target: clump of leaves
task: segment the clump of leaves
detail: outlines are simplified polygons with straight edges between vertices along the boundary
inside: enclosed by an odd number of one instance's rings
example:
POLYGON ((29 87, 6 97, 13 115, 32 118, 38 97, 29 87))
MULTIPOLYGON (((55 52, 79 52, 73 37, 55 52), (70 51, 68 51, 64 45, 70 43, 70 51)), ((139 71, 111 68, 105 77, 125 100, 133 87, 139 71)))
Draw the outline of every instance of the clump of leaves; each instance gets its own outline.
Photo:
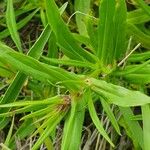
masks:
MULTIPOLYGON (((127 11, 127 4, 125 0, 100 0, 97 6, 99 17, 91 16, 91 6, 94 4, 89 0, 76 0, 74 5, 76 12, 74 13, 77 26, 70 24, 70 27, 74 26, 77 32, 75 33, 69 29, 68 24, 64 20, 68 17, 66 12, 63 20, 61 15, 67 7, 68 3, 63 4, 59 10, 54 0, 45 0, 42 4, 37 1, 34 9, 33 6, 34 1, 24 3, 21 10, 15 11, 13 7, 13 0, 7 1, 6 20, 7 28, 0 33, 0 39, 4 39, 10 35, 16 47, 17 51, 8 46, 3 42, 0 43, 0 69, 4 77, 12 77, 11 74, 16 74, 14 78, 3 96, 1 96, 0 123, 0 128, 3 129, 10 121, 11 116, 22 114, 21 120, 21 124, 14 134, 12 134, 14 123, 14 118, 5 142, 1 145, 3 148, 8 147, 15 150, 14 142, 16 136, 22 139, 38 135, 40 136, 33 145, 32 150, 38 149, 43 142, 48 149, 53 149, 53 145, 57 124, 64 124, 61 146, 61 150, 76 150, 80 149, 82 133, 85 117, 85 113, 88 111, 94 125, 102 136, 109 144, 107 144, 108 149, 117 146, 117 142, 113 137, 116 133, 118 138, 122 135, 121 125, 123 127, 127 135, 131 140, 135 149, 150 149, 149 141, 150 137, 149 130, 150 123, 148 115, 150 111, 149 105, 150 101, 150 97, 148 96, 146 84, 150 81, 149 75, 150 69, 149 60, 150 54, 148 50, 150 47, 149 41, 150 37, 149 27, 144 25, 150 20, 150 10, 148 5, 142 0, 136 0, 132 1, 135 9, 131 11, 127 11), (18 30, 27 24, 36 13, 37 18, 41 18, 44 28, 41 34, 25 55, 18 30), (99 107, 102 107, 113 128, 109 132, 104 125, 97 113, 95 102, 100 102, 99 107), (25 83, 29 86, 33 92, 31 100, 25 98, 19 101, 18 96, 25 83), (31 12, 28 16, 18 22, 16 20, 17 16, 31 12), (134 115, 134 111, 137 105, 142 111, 138 117, 134 115), (36 99, 40 97, 40 101, 36 99), (45 53, 42 52, 46 49, 45 53)), ((72 18, 73 17, 69 17, 69 22, 72 18)), ((104 145, 103 149, 107 149, 104 145)), ((96 147, 101 147, 101 144, 96 147)))

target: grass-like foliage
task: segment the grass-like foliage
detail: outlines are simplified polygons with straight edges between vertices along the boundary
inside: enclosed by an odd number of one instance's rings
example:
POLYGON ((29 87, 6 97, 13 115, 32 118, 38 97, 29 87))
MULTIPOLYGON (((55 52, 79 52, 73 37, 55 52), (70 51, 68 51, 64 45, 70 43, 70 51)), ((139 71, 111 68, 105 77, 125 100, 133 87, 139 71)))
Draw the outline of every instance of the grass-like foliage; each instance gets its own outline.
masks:
POLYGON ((0 128, 6 135, 0 145, 2 149, 14 150, 19 149, 16 140, 24 141, 30 139, 31 143, 27 145, 29 149, 36 150, 43 146, 48 150, 57 149, 66 150, 93 149, 97 150, 114 149, 138 149, 150 150, 150 98, 149 94, 150 72, 150 23, 150 6, 144 0, 131 0, 130 3, 124 0, 78 0, 66 2, 62 0, 58 1, 50 0, 31 0, 19 1, 7 0, 6 2, 0 1, 0 5, 3 9, 0 19, 0 74, 2 83, 0 83, 0 128), (28 30, 33 31, 27 35, 28 30), (36 28, 31 25, 36 24, 36 28), (88 138, 87 135, 85 129, 88 133, 88 138), (24 41, 27 40, 28 44, 24 41))

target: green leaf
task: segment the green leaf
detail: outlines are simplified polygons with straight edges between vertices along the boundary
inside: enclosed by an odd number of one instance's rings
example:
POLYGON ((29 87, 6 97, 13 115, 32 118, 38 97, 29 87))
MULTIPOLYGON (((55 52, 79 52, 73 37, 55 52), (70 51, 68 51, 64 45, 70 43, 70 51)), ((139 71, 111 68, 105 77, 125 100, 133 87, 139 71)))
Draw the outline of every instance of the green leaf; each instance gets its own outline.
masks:
POLYGON ((119 122, 120 126, 124 128, 125 132, 125 133, 127 136, 127 137, 131 139, 133 144, 134 149, 140 150, 141 148, 138 142, 134 137, 130 129, 129 125, 126 120, 125 120, 123 116, 121 116, 119 120, 119 122))
MULTIPOLYGON (((57 58, 58 56, 58 50, 56 38, 54 33, 52 31, 48 42, 48 52, 47 56, 51 58, 57 58)), ((59 9, 60 15, 62 15, 66 8, 68 4, 68 2, 64 3, 59 9)))
POLYGON ((27 120, 26 120, 21 124, 19 128, 14 135, 11 140, 12 141, 14 141, 16 137, 19 137, 17 138, 22 139, 32 134, 35 129, 36 126, 33 124, 33 119, 29 119, 27 120))
POLYGON ((71 80, 74 81, 80 81, 77 79, 79 79, 75 74, 68 72, 60 68, 51 66, 46 64, 44 64, 36 60, 31 57, 20 54, 12 50, 12 49, 1 43, 0 46, 0 57, 5 63, 9 64, 17 69, 22 72, 28 75, 33 77, 34 78, 46 83, 47 82, 49 81, 50 82, 53 84, 55 84, 58 82, 59 82, 63 81, 65 85, 67 87, 70 89, 74 90, 79 88, 79 85, 77 85, 65 84, 64 80, 65 81, 71 80), (2 52, 1 50, 2 48, 2 52))
POLYGON ((130 90, 120 86, 105 82, 106 81, 99 80, 92 78, 91 77, 88 81, 88 84, 92 87, 90 88, 101 96, 105 98, 109 103, 112 103, 116 105, 125 107, 134 106, 138 106, 148 104, 150 103, 150 97, 144 94, 139 91, 136 91, 130 90))
MULTIPOLYGON (((17 23, 17 30, 18 30, 25 26, 33 17, 37 12, 38 11, 40 10, 38 9, 37 9, 31 13, 26 17, 17 23)), ((6 37, 10 35, 8 28, 0 32, 0 39, 6 38, 6 37)))
MULTIPOLYGON (((19 93, 24 83, 27 78, 27 75, 24 74, 20 72, 18 72, 18 73, 14 79, 14 80, 10 85, 1 101, 2 104, 3 102, 3 104, 7 102, 8 103, 9 103, 15 100, 19 93)), ((42 53, 42 51, 45 45, 49 38, 51 31, 49 25, 47 25, 43 31, 40 36, 36 41, 29 51, 27 55, 28 55, 34 58, 39 59, 39 58, 42 53)), ((18 23, 18 27, 22 27, 22 25, 25 25, 35 14, 38 10, 37 8, 36 10, 29 15, 24 19, 18 23)), ((62 7, 60 11, 61 11, 62 14, 62 11, 66 6, 67 5, 62 5, 65 7, 62 7)), ((4 111, 0 110, 3 112, 7 112, 8 110, 7 108, 5 111, 3 110, 4 111)), ((3 32, 2 36, 4 34, 3 32)))
POLYGON ((107 115, 113 126, 119 135, 121 135, 120 129, 117 121, 114 115, 112 110, 110 108, 109 104, 103 99, 101 99, 101 103, 103 107, 103 108, 107 115))
POLYGON ((76 22, 78 27, 79 33, 82 35, 87 36, 87 32, 85 23, 84 18, 85 20, 85 15, 82 14, 87 14, 87 16, 90 10, 90 4, 91 0, 76 0, 74 5, 75 9, 76 12, 82 12, 80 13, 76 13, 76 22))
POLYGON ((149 121, 150 108, 149 104, 142 106, 142 111, 143 125, 143 132, 144 146, 144 150, 148 150, 150 146, 150 133, 149 135, 150 131, 150 119, 149 121))
POLYGON ((0 117, 5 117, 14 116, 16 114, 24 113, 39 110, 37 109, 41 109, 45 106, 43 105, 27 105, 29 106, 25 106, 15 110, 4 113, 2 113, 1 112, 0 117))
POLYGON ((148 48, 150 47, 150 41, 149 43, 150 40, 150 36, 141 31, 139 28, 132 24, 128 23, 127 25, 128 31, 129 34, 133 36, 133 38, 138 42, 143 44, 141 45, 145 47, 148 48))
POLYGON ((10 78, 13 77, 14 73, 9 70, 6 68, 0 66, 0 76, 2 77, 6 77, 10 78))
POLYGON ((127 13, 128 14, 127 17, 127 22, 133 24, 140 24, 146 22, 148 22, 150 20, 150 16, 145 13, 146 12, 142 10, 144 9, 136 9, 127 13))
POLYGON ((141 53, 133 54, 128 58, 128 62, 137 62, 144 61, 150 58, 150 52, 148 51, 141 53))
MULTIPOLYGON (((16 98, 22 87, 24 83, 27 78, 27 76, 21 73, 18 73, 14 79, 14 80, 9 87, 6 92, 4 96, 1 101, 1 103, 6 103, 6 102, 8 103, 16 99, 16 98)), ((46 43, 48 39, 50 34, 50 29, 48 25, 44 30, 41 35, 34 44, 29 51, 28 54, 29 55, 37 59, 39 58, 46 43)), ((2 46, 1 49, 3 49, 2 46)), ((13 51, 12 49, 11 51, 13 51)))
POLYGON ((96 68, 96 65, 95 65, 91 63, 80 61, 68 59, 69 60, 65 59, 67 60, 63 59, 65 60, 61 59, 49 58, 42 56, 42 60, 43 58, 45 62, 46 60, 47 64, 49 62, 50 65, 51 63, 54 64, 52 63, 56 64, 60 64, 69 66, 84 67, 91 68, 92 69, 96 68))
POLYGON ((125 75, 133 73, 140 71, 140 70, 145 68, 150 66, 148 65, 150 62, 150 60, 148 60, 142 63, 143 64, 135 65, 130 65, 126 66, 126 68, 125 69, 121 71, 121 69, 119 72, 117 71, 113 74, 117 75, 125 75))
POLYGON ((108 135, 104 129, 102 124, 99 119, 97 115, 97 113, 94 107, 94 105, 91 97, 91 93, 89 93, 88 102, 88 109, 92 120, 94 124, 100 133, 111 145, 112 146, 114 147, 114 145, 108 135))
POLYGON ((48 39, 49 39, 51 30, 48 24, 44 29, 40 36, 39 37, 29 51, 27 55, 28 55, 36 59, 39 59, 42 53, 46 43, 47 43, 48 39))
MULTIPOLYGON (((45 114, 45 115, 50 112, 52 112, 52 111, 56 106, 57 105, 53 105, 49 106, 45 108, 38 110, 27 115, 23 116, 20 120, 25 120, 31 118, 40 117, 44 115, 45 114)), ((44 116, 44 117, 45 117, 46 116, 44 116)))
POLYGON ((140 0, 135 0, 135 2, 137 2, 142 9, 150 16, 150 7, 144 2, 146 1, 140 0))
POLYGON ((37 150, 43 142, 50 134, 54 129, 59 122, 61 121, 65 114, 66 113, 64 113, 60 114, 58 117, 57 115, 57 119, 56 117, 54 121, 53 119, 53 122, 48 123, 47 126, 43 132, 40 136, 38 140, 36 142, 32 148, 32 150, 37 150))
POLYGON ((126 108, 120 107, 119 108, 125 120, 125 122, 128 126, 129 129, 132 135, 134 140, 137 142, 138 142, 142 149, 143 149, 143 132, 141 127, 138 122, 139 121, 137 121, 130 119, 134 116, 132 110, 130 108, 126 108))
POLYGON ((40 11, 40 16, 42 23, 44 27, 47 25, 47 20, 46 15, 44 11, 45 10, 41 8, 40 11))
MULTIPOLYGON (((7 90, 4 96, 1 101, 1 103, 6 103, 6 102, 8 103, 14 101, 18 95, 24 83, 27 78, 27 76, 20 72, 18 72, 18 73, 14 79, 14 80, 7 90)), ((47 25, 43 31, 40 36, 34 44, 29 51, 27 55, 28 55, 34 58, 39 59, 39 58, 42 53, 42 51, 45 45, 49 38, 51 31, 49 25, 47 25)), ((35 14, 38 10, 39 9, 37 9, 28 16, 23 20, 22 21, 18 26, 20 25, 20 27, 24 24, 26 24, 35 14)), ((3 112, 9 111, 8 110, 8 109, 4 111, 3 112)))
POLYGON ((64 101, 63 100, 60 96, 54 96, 56 97, 47 98, 49 99, 34 101, 36 100, 32 101, 20 101, 11 103, 7 103, 2 105, 1 103, 0 107, 2 108, 5 107, 19 107, 31 105, 43 105, 54 104, 52 103, 56 104, 60 104, 64 101))
POLYGON ((48 19, 48 23, 49 23, 53 31, 54 32, 59 46, 65 54, 67 56, 70 58, 78 60, 93 62, 97 61, 96 60, 96 57, 80 47, 77 43, 73 37, 73 36, 64 22, 60 16, 58 9, 54 1, 55 0, 48 1, 50 0, 46 0, 46 10, 48 19))
POLYGON ((114 33, 112 32, 114 31, 113 18, 115 10, 115 1, 113 0, 101 0, 100 2, 99 11, 99 15, 98 32, 98 48, 96 52, 102 64, 106 65, 110 59, 111 62, 111 59, 113 52, 112 50, 113 38, 114 33), (113 36, 110 36, 110 32, 111 34, 113 36))
MULTIPOLYGON (((57 43, 56 39, 55 34, 52 32, 48 42, 48 52, 47 57, 50 58, 56 58, 60 55, 58 55, 58 49, 57 45, 56 41, 57 43)), ((51 64, 51 63, 50 62, 50 64, 51 64)))
POLYGON ((9 146, 10 140, 11 138, 14 125, 14 117, 13 117, 11 125, 7 135, 6 139, 4 143, 6 146, 9 146))
POLYGON ((82 45, 83 44, 85 44, 87 48, 89 48, 90 51, 93 52, 93 50, 90 44, 90 40, 89 37, 86 37, 77 33, 72 33, 73 36, 78 43, 82 45))
POLYGON ((7 3, 6 18, 7 26, 11 35, 11 37, 16 45, 19 51, 22 52, 22 48, 21 43, 18 32, 17 31, 17 27, 16 23, 14 10, 13 6, 13 2, 12 0, 8 0, 7 3))
MULTIPOLYGON (((126 4, 125 0, 120 0, 116 2, 116 6, 114 16, 113 23, 114 21, 114 40, 113 42, 114 48, 111 55, 109 52, 110 57, 112 56, 114 57, 110 59, 114 60, 113 59, 117 60, 124 56, 126 52, 126 41, 125 43, 126 39, 126 25, 127 11, 126 4)), ((110 25, 112 26, 111 23, 110 25)), ((110 50, 109 51, 110 53, 110 50)))
MULTIPOLYGON (((52 141, 50 137, 46 137, 44 141, 45 146, 47 149, 48 150, 53 150, 53 145, 52 141)), ((44 130, 45 129, 40 129, 40 131, 38 127, 40 127, 40 124, 38 123, 36 123, 36 127, 37 127, 40 134, 41 136, 43 134, 44 130)), ((35 119, 34 118, 34 120, 35 120, 35 119)))
POLYGON ((36 127, 33 123, 33 119, 29 119, 27 120, 26 120, 21 124, 17 130, 13 135, 11 138, 10 144, 8 145, 12 148, 10 149, 16 149, 16 138, 20 140, 24 139, 25 137, 29 137, 34 131, 36 128, 36 127))
POLYGON ((94 20, 96 19, 93 18, 87 18, 87 30, 90 41, 90 43, 93 48, 94 53, 95 55, 97 50, 98 44, 98 29, 95 27, 93 26, 97 23, 94 24, 94 20))
MULTIPOLYGON (((128 82, 132 83, 141 84, 142 85, 150 83, 150 75, 149 77, 150 73, 150 65, 146 65, 146 66, 137 70, 135 70, 135 71, 128 74, 122 75, 122 77, 126 79, 128 82)), ((132 65, 130 66, 127 67, 135 68, 138 66, 136 65, 132 65)))
POLYGON ((69 117, 68 115, 66 121, 65 119, 65 124, 63 134, 62 142, 61 146, 61 150, 64 150, 69 149, 70 144, 71 140, 72 134, 71 135, 74 125, 75 119, 77 106, 77 102, 76 102, 73 100, 71 104, 71 109, 69 115, 69 117))
MULTIPOLYGON (((28 77, 24 74, 20 72, 18 72, 15 77, 11 84, 10 85, 5 93, 4 97, 2 98, 0 103, 2 104, 9 103, 15 101, 15 100, 17 97, 23 85, 27 78, 28 77)), ((31 48, 28 53, 28 55, 29 55, 37 59, 39 58, 46 43, 50 35, 50 29, 48 25, 43 31, 39 38, 37 40, 31 48)), ((0 110, 1 114, 3 111, 3 113, 8 111, 10 109, 2 109, 0 110)), ((3 123, 1 119, 0 124, 3 123)), ((4 49, 2 48, 4 45, 0 48, 4 49)), ((13 51, 12 49, 11 51, 13 51)))
POLYGON ((66 9, 68 5, 68 2, 66 2, 60 7, 59 12, 60 10, 60 14, 61 16, 66 9))
POLYGON ((87 98, 87 92, 85 92, 83 97, 76 99, 74 99, 78 101, 76 108, 76 113, 74 118, 73 125, 71 132, 68 134, 73 135, 69 138, 71 138, 70 141, 69 149, 74 150, 80 149, 79 148, 81 144, 81 138, 82 134, 83 126, 84 121, 86 104, 87 98))
POLYGON ((38 132, 47 127, 47 124, 53 124, 53 123, 56 119, 56 118, 60 117, 59 111, 55 110, 57 109, 53 107, 53 110, 51 112, 44 116, 40 118, 36 118, 38 119, 36 120, 32 123, 36 125, 38 123, 39 125, 40 121, 42 123, 32 135, 33 138, 36 134, 40 133, 38 132))
POLYGON ((142 120, 142 115, 141 114, 139 115, 134 115, 131 119, 131 120, 135 120, 139 121, 142 120))

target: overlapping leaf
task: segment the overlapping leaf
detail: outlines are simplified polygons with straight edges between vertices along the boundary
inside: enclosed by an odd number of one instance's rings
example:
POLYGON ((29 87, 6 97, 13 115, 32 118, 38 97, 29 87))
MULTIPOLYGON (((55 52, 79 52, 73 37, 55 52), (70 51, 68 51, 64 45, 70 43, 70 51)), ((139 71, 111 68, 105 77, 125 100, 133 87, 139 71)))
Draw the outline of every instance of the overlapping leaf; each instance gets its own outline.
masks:
POLYGON ((54 1, 52 0, 46 0, 46 7, 48 22, 50 25, 53 31, 54 32, 57 39, 58 44, 65 54, 67 56, 73 59, 81 60, 84 61, 95 62, 96 60, 96 58, 91 54, 87 51, 81 48, 77 43, 70 32, 67 26, 62 19, 59 14, 58 9, 54 1))
POLYGON ((134 106, 138 106, 148 104, 150 103, 150 97, 138 91, 133 91, 120 86, 105 82, 106 81, 98 80, 91 78, 92 79, 88 79, 86 82, 88 81, 88 83, 91 87, 91 89, 103 97, 106 98, 109 103, 112 103, 116 105, 125 107, 134 106))
POLYGON ((99 11, 99 15, 98 32, 98 42, 97 55, 103 64, 107 64, 109 58, 108 57, 108 56, 112 57, 113 41, 113 36, 111 39, 110 36, 109 37, 110 33, 113 35, 114 27, 113 22, 113 18, 115 10, 115 1, 113 0, 108 1, 104 0, 101 0, 100 3, 99 11))
MULTIPOLYGON (((20 54, 12 50, 12 49, 1 43, 0 46, 0 58, 8 64, 9 64, 17 69, 22 72, 30 76, 43 82, 48 82, 55 84, 58 82, 71 80, 74 81, 78 81, 78 77, 74 74, 72 74, 60 68, 51 66, 43 63, 41 63, 31 57, 20 54)), ((75 89, 79 87, 77 85, 75 86, 69 85, 71 89, 75 89)), ((68 83, 66 86, 68 87, 68 83)))

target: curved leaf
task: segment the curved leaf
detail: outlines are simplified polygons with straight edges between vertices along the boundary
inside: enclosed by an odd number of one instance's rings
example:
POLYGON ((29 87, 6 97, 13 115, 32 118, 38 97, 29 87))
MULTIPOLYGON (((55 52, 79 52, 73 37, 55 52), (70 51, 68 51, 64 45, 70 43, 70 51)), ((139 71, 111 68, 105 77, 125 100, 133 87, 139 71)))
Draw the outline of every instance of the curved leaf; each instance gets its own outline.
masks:
POLYGON ((12 0, 8 0, 7 3, 6 19, 7 25, 8 28, 12 38, 17 47, 20 52, 22 52, 21 40, 20 39, 19 35, 17 31, 17 27, 15 19, 15 15, 13 6, 13 2, 12 0))
POLYGON ((48 19, 48 23, 49 23, 52 29, 55 34, 58 44, 65 54, 67 56, 73 59, 80 60, 84 61, 95 62, 97 58, 93 55, 91 54, 87 51, 81 48, 77 43, 73 37, 73 36, 64 22, 60 16, 59 13, 58 9, 54 1, 55 0, 46 0, 46 10, 48 19))
POLYGON ((105 82, 106 81, 99 80, 92 78, 88 80, 90 81, 89 82, 92 90, 99 94, 101 96, 107 99, 109 103, 112 103, 116 105, 125 107, 134 106, 138 106, 148 104, 150 103, 150 97, 144 94, 139 91, 136 91, 130 90, 120 86, 105 82))
POLYGON ((90 95, 92 93, 89 93, 88 105, 88 109, 92 120, 94 124, 102 136, 114 147, 114 145, 106 132, 103 127, 103 126, 98 117, 95 109, 94 106, 92 99, 90 95))

